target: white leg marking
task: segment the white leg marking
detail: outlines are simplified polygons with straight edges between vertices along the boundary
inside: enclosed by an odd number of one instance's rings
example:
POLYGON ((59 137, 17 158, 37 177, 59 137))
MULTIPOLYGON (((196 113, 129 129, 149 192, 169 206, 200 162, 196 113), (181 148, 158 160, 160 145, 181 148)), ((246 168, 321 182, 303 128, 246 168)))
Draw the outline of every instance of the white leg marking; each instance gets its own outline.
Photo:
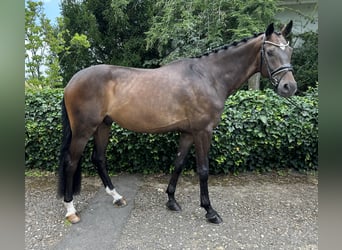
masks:
POLYGON ((114 200, 113 199, 113 203, 114 203, 118 200, 122 199, 122 196, 118 193, 116 192, 115 188, 112 190, 109 189, 109 187, 105 187, 107 188, 105 189, 108 194, 112 196, 114 200))
POLYGON ((67 212, 65 216, 66 217, 70 216, 71 214, 75 214, 76 212, 76 210, 73 204, 73 201, 69 202, 64 202, 64 205, 67 210, 67 212))

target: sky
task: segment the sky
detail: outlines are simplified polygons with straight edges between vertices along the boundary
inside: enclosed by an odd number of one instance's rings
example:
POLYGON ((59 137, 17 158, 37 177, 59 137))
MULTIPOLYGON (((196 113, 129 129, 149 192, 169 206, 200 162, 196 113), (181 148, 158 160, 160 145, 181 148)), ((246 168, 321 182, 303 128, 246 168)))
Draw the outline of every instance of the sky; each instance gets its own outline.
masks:
MULTIPOLYGON (((61 10, 60 9, 60 4, 62 0, 32 0, 36 2, 40 1, 44 3, 43 4, 44 12, 47 17, 52 23, 56 23, 56 18, 61 15, 60 14, 61 10)), ((25 0, 25 4, 26 4, 26 0, 25 0)))
POLYGON ((51 20, 51 22, 55 23, 56 19, 56 17, 60 16, 60 4, 61 0, 41 0, 44 4, 44 13, 46 14, 47 18, 51 20))
MULTIPOLYGON (((52 22, 50 23, 56 23, 56 17, 60 16, 60 4, 61 0, 40 0, 43 2, 44 6, 44 11, 43 11, 48 19, 52 22)), ((27 51, 29 55, 31 55, 30 51, 27 51)), ((44 67, 42 66, 43 71, 44 71, 44 67)), ((39 0, 35 0, 33 1, 37 1, 39 0)))

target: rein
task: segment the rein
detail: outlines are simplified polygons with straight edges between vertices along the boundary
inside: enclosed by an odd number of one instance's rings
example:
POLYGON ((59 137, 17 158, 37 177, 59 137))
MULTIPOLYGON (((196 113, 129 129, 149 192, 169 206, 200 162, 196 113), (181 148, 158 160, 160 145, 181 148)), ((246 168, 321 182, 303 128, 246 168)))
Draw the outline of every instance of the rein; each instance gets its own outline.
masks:
POLYGON ((299 106, 295 101, 289 98, 285 98, 286 101, 293 106, 300 110, 301 112, 306 111, 303 107, 299 106))
POLYGON ((265 44, 269 44, 280 48, 284 51, 285 47, 289 46, 289 42, 286 43, 288 44, 279 44, 268 41, 265 40, 265 36, 264 34, 263 42, 261 48, 261 56, 260 71, 262 70, 263 62, 265 62, 266 67, 270 81, 274 87, 277 87, 279 84, 281 80, 288 71, 289 71, 293 72, 293 68, 291 64, 285 64, 273 70, 271 70, 271 69, 268 62, 267 57, 265 53, 265 49, 264 48, 265 44), (281 73, 284 72, 279 79, 275 77, 279 74, 281 73))
POLYGON ((289 98, 285 98, 286 101, 293 106, 298 109, 298 113, 299 113, 303 116, 304 116, 303 112, 305 112, 312 118, 310 119, 315 119, 313 120, 317 121, 317 117, 315 117, 310 114, 309 115, 309 111, 308 113, 305 108, 301 106, 295 101, 294 100, 289 98))

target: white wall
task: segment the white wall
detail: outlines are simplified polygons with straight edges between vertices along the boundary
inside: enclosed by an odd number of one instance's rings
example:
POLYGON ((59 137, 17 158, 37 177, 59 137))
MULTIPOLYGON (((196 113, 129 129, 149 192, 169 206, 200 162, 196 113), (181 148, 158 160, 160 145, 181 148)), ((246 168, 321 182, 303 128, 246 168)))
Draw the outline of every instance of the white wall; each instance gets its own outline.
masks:
POLYGON ((275 17, 283 23, 287 23, 291 20, 293 20, 293 31, 295 34, 302 33, 307 31, 311 31, 318 32, 318 1, 298 0, 290 0, 286 1, 279 2, 280 7, 284 8, 283 12, 277 14, 275 17))

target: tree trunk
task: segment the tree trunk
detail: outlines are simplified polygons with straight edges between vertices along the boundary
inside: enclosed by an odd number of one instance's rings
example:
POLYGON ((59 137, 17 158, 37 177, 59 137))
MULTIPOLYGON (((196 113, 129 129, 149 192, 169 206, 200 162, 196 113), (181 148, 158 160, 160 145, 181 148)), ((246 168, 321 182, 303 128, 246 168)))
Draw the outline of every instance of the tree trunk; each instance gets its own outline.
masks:
POLYGON ((259 90, 260 88, 260 73, 258 73, 260 72, 256 73, 249 78, 248 83, 248 89, 251 90, 259 90))

